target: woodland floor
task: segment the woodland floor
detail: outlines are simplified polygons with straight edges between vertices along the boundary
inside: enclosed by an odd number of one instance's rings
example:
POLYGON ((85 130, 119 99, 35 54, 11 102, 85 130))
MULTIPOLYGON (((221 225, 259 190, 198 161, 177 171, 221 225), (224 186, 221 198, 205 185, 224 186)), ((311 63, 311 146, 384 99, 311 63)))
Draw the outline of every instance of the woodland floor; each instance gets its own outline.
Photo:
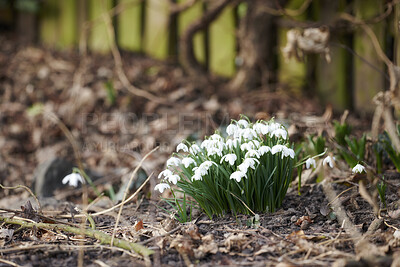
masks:
MULTIPOLYGON (((6 223, 0 224, 0 266, 76 266, 82 253, 85 266, 128 266, 132 265, 183 266, 192 264, 200 266, 353 266, 400 266, 400 241, 396 227, 400 227, 398 200, 399 176, 394 172, 388 174, 387 208, 377 216, 370 204, 358 193, 357 180, 364 179, 345 171, 325 171, 325 182, 317 183, 309 172, 299 196, 295 182, 289 190, 281 209, 272 214, 260 214, 259 223, 250 215, 228 216, 210 219, 195 210, 192 223, 180 224, 165 211, 168 207, 153 190, 159 172, 163 169, 165 161, 182 139, 199 139, 244 113, 253 119, 268 119, 273 117, 290 126, 291 141, 299 140, 307 135, 324 131, 328 136, 332 136, 332 121, 335 116, 328 107, 325 111, 312 99, 303 99, 282 85, 272 89, 262 87, 258 90, 237 95, 228 93, 225 80, 214 78, 208 84, 202 85, 188 78, 175 63, 161 62, 138 55, 123 54, 125 72, 133 84, 166 100, 169 104, 159 104, 131 94, 118 80, 112 57, 103 55, 88 55, 85 65, 76 51, 58 52, 42 47, 21 46, 0 36, 0 184, 7 187, 25 185, 37 193, 43 212, 38 212, 38 205, 24 188, 0 188, 0 216, 22 217, 37 222, 47 222, 53 219, 79 225, 72 215, 75 207, 82 209, 82 190, 63 186, 59 177, 54 184, 37 185, 41 168, 53 159, 61 159, 66 162, 76 162, 71 144, 56 119, 64 123, 77 143, 82 163, 99 178, 94 181, 99 191, 106 192, 111 188, 120 196, 121 188, 145 154, 159 146, 143 163, 129 195, 133 194, 149 175, 153 174, 141 192, 124 206, 115 237, 143 244, 156 252, 148 259, 131 252, 101 243, 95 239, 60 231, 31 228, 18 229, 16 225, 6 223), (39 107, 44 107, 44 113, 36 114, 39 107), (27 201, 33 204, 34 210, 29 209, 27 201)), ((109 233, 113 232, 119 208, 102 215, 93 216, 97 229, 109 233)), ((104 197, 87 209, 92 214, 116 205, 109 198, 104 197)), ((370 121, 350 114, 348 120, 355 128, 368 130, 370 121)), ((95 199, 94 194, 89 188, 89 199, 95 199)))

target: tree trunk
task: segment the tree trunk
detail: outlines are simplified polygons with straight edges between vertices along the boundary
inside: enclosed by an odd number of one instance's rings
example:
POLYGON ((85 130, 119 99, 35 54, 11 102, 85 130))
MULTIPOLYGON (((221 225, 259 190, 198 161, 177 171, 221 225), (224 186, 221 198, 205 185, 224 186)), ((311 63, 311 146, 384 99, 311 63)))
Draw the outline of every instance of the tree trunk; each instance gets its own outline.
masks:
POLYGON ((277 9, 283 6, 284 0, 271 1, 257 0, 249 0, 247 3, 248 8, 246 16, 240 22, 238 35, 239 51, 237 62, 239 69, 236 75, 230 83, 230 89, 236 92, 241 92, 276 83, 277 55, 278 51, 277 44, 278 40, 277 23, 277 17, 265 11, 269 9, 277 9))

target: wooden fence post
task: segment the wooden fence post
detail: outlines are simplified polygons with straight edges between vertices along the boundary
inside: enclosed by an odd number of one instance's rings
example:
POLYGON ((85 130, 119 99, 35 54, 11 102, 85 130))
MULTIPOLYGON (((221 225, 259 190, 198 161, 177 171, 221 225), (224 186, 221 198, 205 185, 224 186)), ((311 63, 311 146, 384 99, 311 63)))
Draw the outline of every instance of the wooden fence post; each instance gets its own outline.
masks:
MULTIPOLYGON (((357 111, 370 113, 374 111, 375 107, 372 101, 373 97, 380 91, 384 90, 384 63, 380 60, 368 35, 360 28, 358 28, 354 36, 354 51, 365 60, 374 66, 373 68, 362 61, 359 57, 355 57, 354 66, 354 87, 355 106, 357 111)), ((377 0, 356 0, 354 4, 357 18, 364 20, 375 16, 383 12, 383 1, 377 0)), ((384 34, 385 26, 383 21, 378 23, 369 25, 376 35, 382 47, 384 47, 384 34)))
POLYGON ((117 20, 118 27, 117 41, 120 48, 132 51, 142 51, 141 43, 142 45, 141 39, 143 38, 141 30, 142 16, 143 16, 142 9, 143 2, 141 1, 132 2, 132 0, 119 0, 119 4, 124 4, 126 5, 123 11, 118 15, 117 20))

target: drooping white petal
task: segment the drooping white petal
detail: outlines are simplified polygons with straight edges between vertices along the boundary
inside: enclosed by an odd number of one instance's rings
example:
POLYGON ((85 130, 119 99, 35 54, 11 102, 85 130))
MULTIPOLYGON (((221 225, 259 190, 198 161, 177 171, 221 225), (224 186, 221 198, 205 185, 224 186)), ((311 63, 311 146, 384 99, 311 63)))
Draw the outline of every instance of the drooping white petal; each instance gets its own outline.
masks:
POLYGON ((159 179, 163 178, 162 177, 162 176, 167 177, 171 175, 173 175, 172 171, 168 169, 167 169, 163 170, 163 171, 159 173, 158 178, 159 179))
POLYGON ((196 144, 194 144, 189 148, 189 152, 193 155, 197 155, 197 153, 201 151, 200 147, 196 144))
POLYGON ((228 155, 224 155, 221 159, 220 163, 221 165, 224 159, 227 163, 228 161, 230 165, 234 165, 236 160, 237 160, 237 158, 236 154, 226 154, 228 155))
POLYGON ((324 167, 327 163, 332 169, 334 167, 334 163, 335 157, 327 156, 323 161, 323 162, 324 167))
POLYGON ((357 164, 352 170, 353 173, 360 173, 365 172, 365 167, 360 164, 357 164))
POLYGON ((63 184, 67 184, 67 182, 70 186, 77 187, 79 183, 79 182, 83 184, 84 182, 84 180, 82 176, 78 173, 71 173, 63 178, 62 181, 63 184))
POLYGON ((257 150, 252 149, 250 150, 245 154, 245 158, 251 158, 253 157, 260 158, 260 156, 257 150))
POLYGON ((228 125, 226 129, 226 133, 230 136, 234 136, 235 134, 238 130, 238 126, 233 124, 229 124, 231 125, 228 125))
POLYGON ((175 174, 173 175, 167 177, 167 178, 170 183, 177 184, 177 183, 180 179, 179 175, 175 174))
POLYGON ((165 189, 169 189, 171 187, 166 183, 159 183, 161 184, 157 184, 154 189, 155 190, 157 190, 161 193, 163 193, 165 189))
POLYGON ((233 172, 230 176, 230 179, 234 179, 238 182, 240 182, 243 177, 246 177, 247 179, 246 173, 241 171, 237 171, 233 172))
POLYGON ((275 154, 283 151, 285 147, 284 145, 276 145, 271 148, 271 153, 274 155, 275 154))
POLYGON ((282 155, 282 159, 284 157, 291 157, 293 159, 295 157, 295 153, 293 149, 289 148, 288 149, 285 145, 283 151, 282 155))
POLYGON ((261 156, 271 151, 271 148, 267 146, 261 146, 258 150, 259 155, 261 156))
POLYGON ((245 128, 248 126, 248 121, 247 121, 243 119, 242 119, 238 121, 237 124, 237 125, 242 127, 245 128))
POLYGON ((167 163, 167 167, 174 166, 180 166, 178 165, 182 162, 181 161, 179 158, 175 157, 172 157, 168 159, 166 165, 167 163))
POLYGON ((182 159, 182 164, 186 167, 184 168, 188 168, 191 164, 196 164, 195 160, 193 158, 187 157, 182 159))
POLYGON ((306 168, 309 169, 310 169, 310 167, 316 168, 314 167, 316 167, 316 163, 315 159, 311 158, 310 158, 306 160, 305 165, 306 163, 306 168))
POLYGON ((287 131, 284 129, 280 128, 275 130, 271 133, 271 137, 274 136, 276 136, 278 138, 283 137, 281 138, 286 139, 287 137, 287 131))
POLYGON ((176 151, 179 152, 181 150, 185 152, 188 152, 188 148, 186 144, 180 143, 177 147, 176 151))

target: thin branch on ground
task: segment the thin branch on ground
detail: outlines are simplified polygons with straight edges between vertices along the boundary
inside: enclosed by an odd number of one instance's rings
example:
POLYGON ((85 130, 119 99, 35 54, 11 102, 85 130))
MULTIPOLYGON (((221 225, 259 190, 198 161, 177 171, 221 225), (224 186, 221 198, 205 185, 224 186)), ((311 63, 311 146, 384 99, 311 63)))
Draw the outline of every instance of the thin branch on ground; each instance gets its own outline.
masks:
MULTIPOLYGON (((148 156, 149 156, 159 148, 160 147, 155 147, 155 148, 146 154, 139 163, 132 173, 130 177, 130 179, 125 189, 125 191, 122 199, 122 203, 125 203, 126 198, 128 194, 130 187, 133 181, 133 179, 145 160, 146 160, 148 156)), ((121 205, 119 210, 112 236, 111 240, 110 241, 111 245, 113 244, 113 240, 117 229, 124 205, 121 205)), ((137 194, 143 187, 143 183, 142 186, 134 193, 137 194)), ((149 175, 149 179, 151 176, 153 175, 149 175)))
POLYGON ((113 240, 112 245, 129 251, 133 251, 145 257, 147 257, 155 252, 142 245, 125 240, 116 238, 113 238, 109 235, 100 231, 91 229, 85 229, 83 230, 79 227, 75 227, 63 224, 53 224, 45 223, 27 222, 22 220, 0 216, 0 221, 3 221, 4 223, 11 224, 19 225, 23 228, 33 228, 35 227, 39 229, 56 231, 61 230, 70 233, 87 236, 98 240, 104 244, 110 244, 111 240, 113 240))

